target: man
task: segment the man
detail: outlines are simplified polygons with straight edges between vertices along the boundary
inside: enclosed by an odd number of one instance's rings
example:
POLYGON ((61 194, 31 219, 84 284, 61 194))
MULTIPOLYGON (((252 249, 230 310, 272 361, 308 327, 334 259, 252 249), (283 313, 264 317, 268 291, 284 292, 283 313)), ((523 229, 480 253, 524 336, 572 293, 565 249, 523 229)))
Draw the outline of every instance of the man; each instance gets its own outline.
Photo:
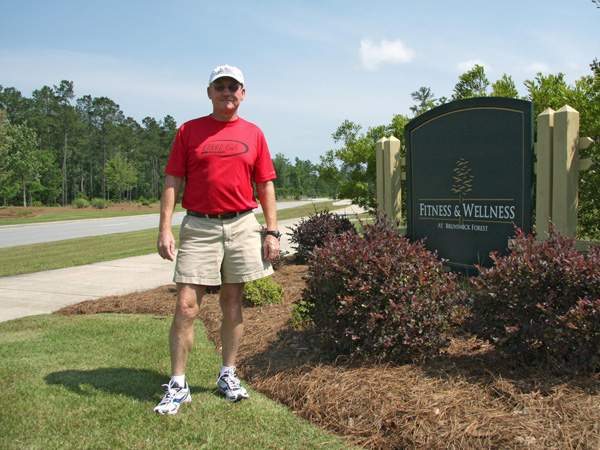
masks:
POLYGON ((207 93, 212 105, 212 114, 185 123, 178 129, 166 168, 165 186, 162 194, 159 233, 157 247, 161 258, 173 260, 175 256, 175 242, 171 228, 172 214, 180 188, 185 181, 182 205, 188 212, 182 223, 174 279, 177 285, 176 309, 170 332, 171 380, 165 386, 165 396, 153 410, 160 414, 176 414, 181 404, 191 402, 190 390, 185 377, 185 370, 194 335, 193 324, 207 286, 220 285, 220 304, 222 312, 221 336, 223 365, 217 380, 218 389, 229 402, 249 398, 235 373, 236 358, 243 330, 241 305, 244 283, 273 274, 270 262, 279 255, 279 233, 277 229, 275 194, 273 182, 276 176, 264 136, 259 127, 238 117, 238 109, 245 96, 244 77, 240 69, 226 65, 215 67, 210 76, 207 93), (251 210, 257 207, 252 182, 256 183, 256 191, 266 220, 266 230, 262 230, 251 210))

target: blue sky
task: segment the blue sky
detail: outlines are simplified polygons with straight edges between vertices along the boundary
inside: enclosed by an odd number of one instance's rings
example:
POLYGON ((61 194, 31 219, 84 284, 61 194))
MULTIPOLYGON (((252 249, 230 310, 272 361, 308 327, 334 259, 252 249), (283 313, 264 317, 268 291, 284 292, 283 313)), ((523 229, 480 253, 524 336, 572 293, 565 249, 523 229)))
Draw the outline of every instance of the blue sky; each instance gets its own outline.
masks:
POLYGON ((388 123, 394 114, 410 114, 411 93, 421 86, 430 86, 436 96, 450 96, 459 75, 476 63, 483 64, 492 83, 504 73, 510 74, 524 94, 523 80, 533 78, 536 73, 565 73, 569 83, 589 72, 589 63, 600 54, 600 10, 589 0, 506 1, 501 2, 463 1, 300 1, 214 2, 192 1, 14 1, 0 0, 0 86, 13 86, 29 96, 33 89, 67 79, 75 82, 76 95, 108 96, 120 105, 125 114, 136 118, 174 116, 178 123, 209 113, 211 107, 204 90, 212 67, 225 63, 240 66, 246 75, 247 97, 240 110, 241 116, 261 126, 273 152, 318 162, 319 156, 335 146, 330 136, 345 118, 360 123, 364 128, 388 123))

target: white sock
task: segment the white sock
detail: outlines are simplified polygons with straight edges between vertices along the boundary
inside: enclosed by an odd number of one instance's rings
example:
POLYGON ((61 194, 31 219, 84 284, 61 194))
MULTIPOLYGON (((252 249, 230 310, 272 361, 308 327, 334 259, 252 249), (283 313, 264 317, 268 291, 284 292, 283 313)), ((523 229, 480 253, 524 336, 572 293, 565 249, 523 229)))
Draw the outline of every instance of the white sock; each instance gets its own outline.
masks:
POLYGON ((229 372, 233 373, 235 370, 235 366, 222 366, 222 367, 220 371, 220 375, 218 376, 222 376, 225 372, 229 372))
POLYGON ((171 378, 172 385, 174 383, 182 387, 185 387, 185 374, 183 375, 173 375, 171 378))

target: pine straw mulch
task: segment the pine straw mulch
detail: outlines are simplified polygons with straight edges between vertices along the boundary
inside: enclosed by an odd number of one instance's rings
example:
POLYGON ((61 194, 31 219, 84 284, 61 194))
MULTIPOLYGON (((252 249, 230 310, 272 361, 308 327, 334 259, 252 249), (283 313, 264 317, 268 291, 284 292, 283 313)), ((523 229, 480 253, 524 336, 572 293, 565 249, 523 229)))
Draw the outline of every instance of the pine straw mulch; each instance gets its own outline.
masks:
MULTIPOLYGON (((287 263, 272 276, 286 289, 283 305, 244 309, 245 333, 239 356, 238 371, 255 389, 288 406, 302 417, 347 439, 349 443, 369 448, 463 448, 600 449, 600 374, 589 376, 558 376, 538 368, 520 368, 497 354, 491 346, 471 337, 455 337, 445 354, 435 360, 419 364, 389 365, 328 358, 318 345, 318 337, 310 330, 296 331, 289 326, 292 304, 301 297, 307 267, 287 263)), ((85 302, 62 309, 61 314, 125 313, 172 314, 175 297, 175 286, 165 286, 154 290, 85 302)), ((211 339, 220 350, 219 334, 220 314, 216 294, 210 294, 202 306, 200 314, 211 339)))

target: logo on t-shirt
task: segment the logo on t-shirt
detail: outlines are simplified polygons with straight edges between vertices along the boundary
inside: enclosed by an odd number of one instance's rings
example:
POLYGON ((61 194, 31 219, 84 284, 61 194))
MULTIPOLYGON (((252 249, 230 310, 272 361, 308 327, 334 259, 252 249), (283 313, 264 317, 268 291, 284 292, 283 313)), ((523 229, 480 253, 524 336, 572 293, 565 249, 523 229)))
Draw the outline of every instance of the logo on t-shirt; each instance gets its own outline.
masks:
POLYGON ((248 152, 249 150, 248 145, 240 141, 232 140, 216 140, 206 143, 201 149, 201 155, 212 155, 224 157, 228 157, 237 156, 248 152))

